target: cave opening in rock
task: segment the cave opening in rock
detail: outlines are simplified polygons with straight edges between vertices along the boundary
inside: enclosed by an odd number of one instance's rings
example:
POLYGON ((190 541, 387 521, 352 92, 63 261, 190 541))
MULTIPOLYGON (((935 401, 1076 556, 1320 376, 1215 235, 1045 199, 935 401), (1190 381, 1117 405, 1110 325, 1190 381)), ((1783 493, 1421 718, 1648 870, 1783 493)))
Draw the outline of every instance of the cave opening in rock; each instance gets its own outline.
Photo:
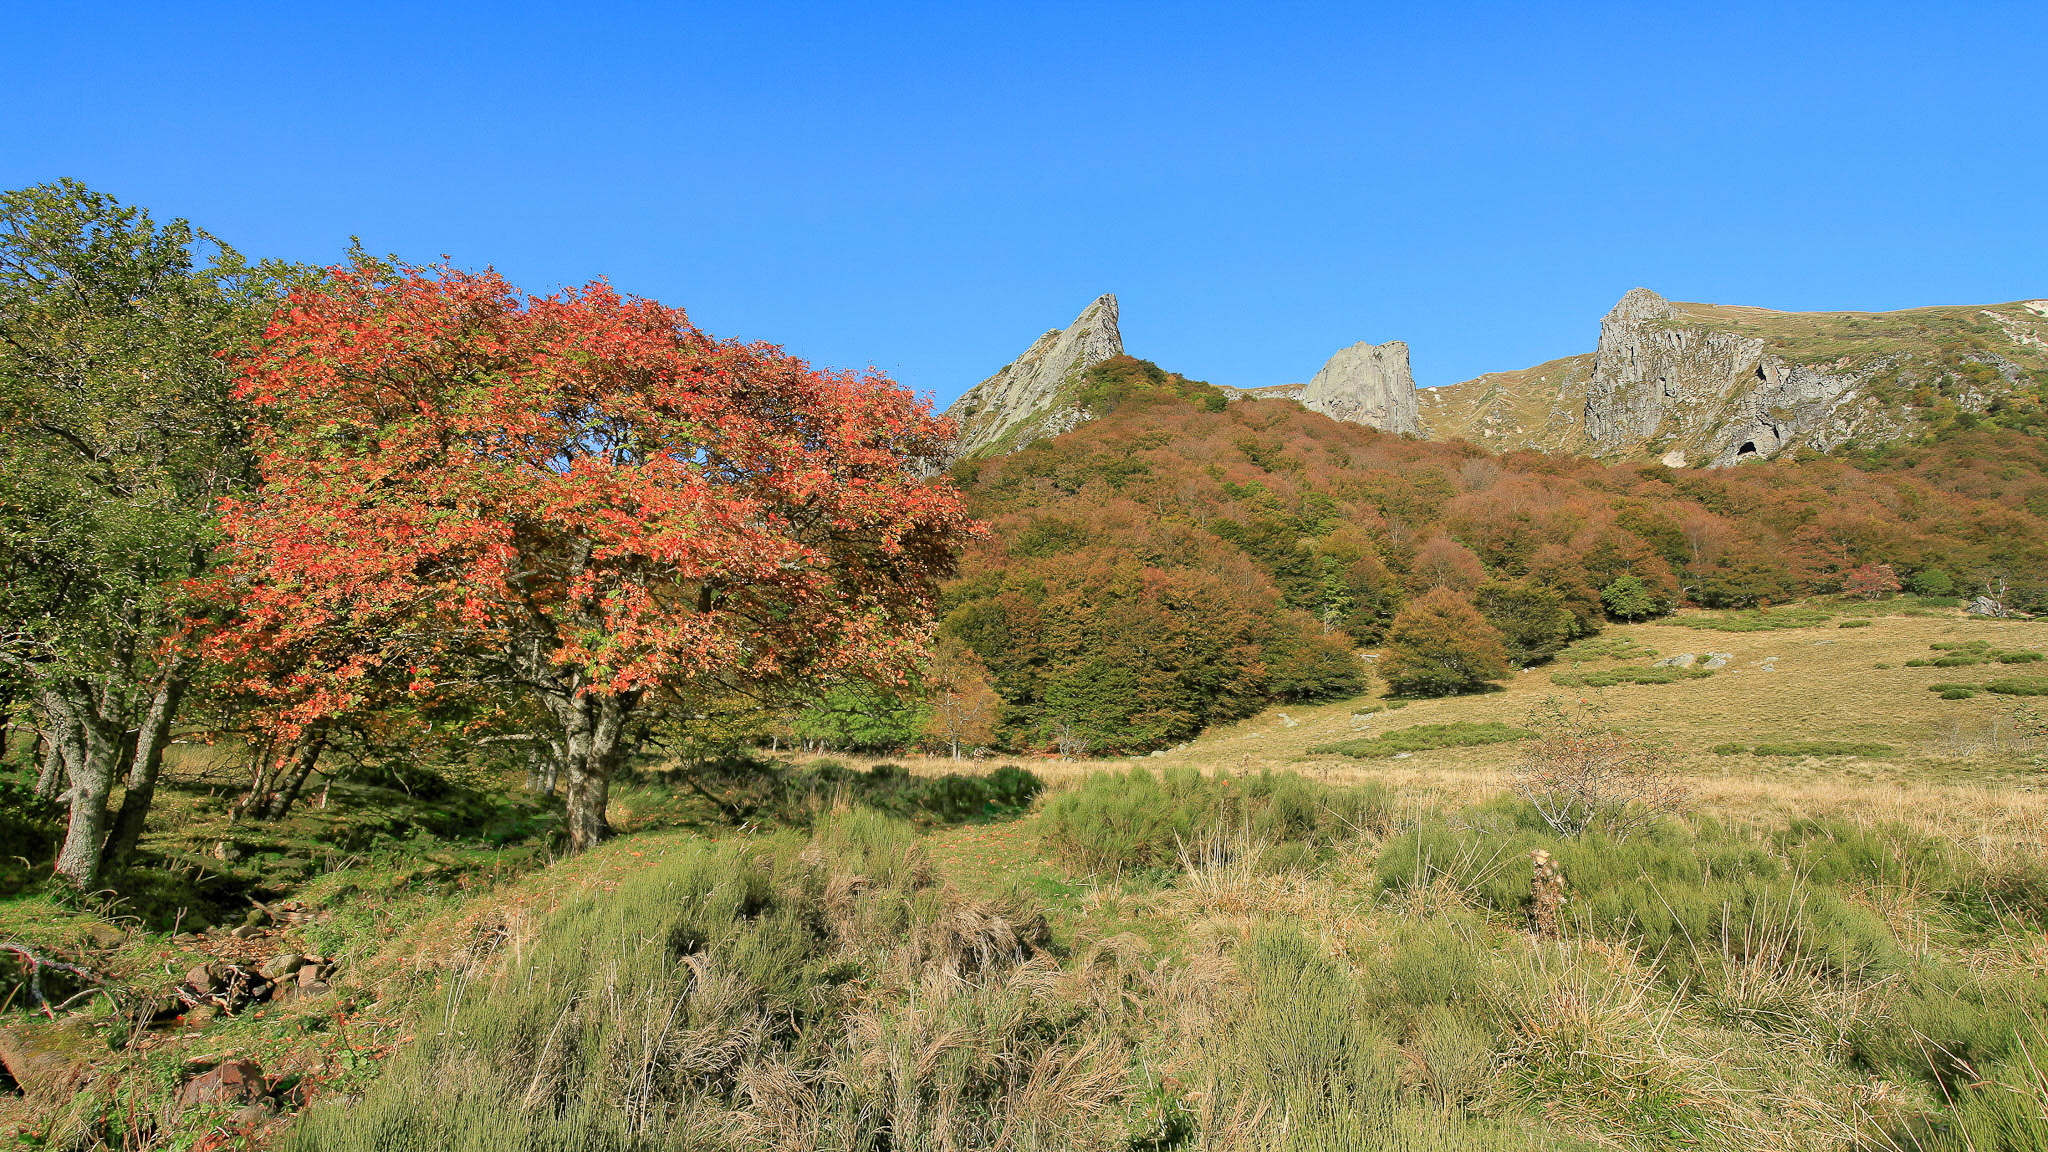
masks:
POLYGON ((1759 453, 1756 444, 1752 441, 1747 441, 1741 445, 1736 454, 1738 456, 1751 455, 1759 453))

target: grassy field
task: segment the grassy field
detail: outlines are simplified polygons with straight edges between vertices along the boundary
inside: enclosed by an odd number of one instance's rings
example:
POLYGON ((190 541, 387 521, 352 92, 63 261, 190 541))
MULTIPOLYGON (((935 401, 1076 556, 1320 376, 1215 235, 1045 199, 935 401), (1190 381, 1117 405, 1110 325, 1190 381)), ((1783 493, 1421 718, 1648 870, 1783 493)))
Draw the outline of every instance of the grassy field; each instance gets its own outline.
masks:
MULTIPOLYGON (((1941 698, 1929 685, 2012 675, 2013 665, 1920 667, 1975 640, 2002 654, 2044 650, 2048 625, 1836 609, 1781 630, 1721 631, 1671 622, 1612 628, 1592 660, 1522 672, 1502 691, 1467 697, 1282 708, 1137 761, 1022 761, 1051 785, 1031 813, 944 824, 829 804, 793 827, 732 830, 654 777, 619 791, 613 818, 631 833, 570 862, 459 839, 315 854, 342 807, 314 811, 270 852, 321 862, 289 887, 309 918, 233 947, 324 953, 340 961, 333 994, 186 1028, 137 1029, 90 1005, 72 1020, 8 1022, 4 1042, 68 1031, 88 1056, 74 1080, 0 1101, 23 1147, 1043 1149, 2023 1149, 2048 1135, 2048 795, 2021 697, 1941 698), (1629 839, 1557 836, 1510 792, 1537 706, 1559 696, 1664 744, 1690 801, 1629 839), (276 1091, 265 1108, 174 1104, 179 1083, 235 1054, 259 1061, 276 1091), (1560 687, 1553 677, 1684 654, 1727 656, 1711 676, 1593 690, 1560 687), (1535 852, 1562 869, 1560 912, 1536 915, 1535 852)), ((141 930, 114 908, 80 911, 27 895, 0 904, 0 933, 161 986, 226 943, 141 930)), ((991 772, 1004 762, 897 760, 917 776, 991 772)), ((206 839, 220 830, 197 824, 157 835, 206 839)))

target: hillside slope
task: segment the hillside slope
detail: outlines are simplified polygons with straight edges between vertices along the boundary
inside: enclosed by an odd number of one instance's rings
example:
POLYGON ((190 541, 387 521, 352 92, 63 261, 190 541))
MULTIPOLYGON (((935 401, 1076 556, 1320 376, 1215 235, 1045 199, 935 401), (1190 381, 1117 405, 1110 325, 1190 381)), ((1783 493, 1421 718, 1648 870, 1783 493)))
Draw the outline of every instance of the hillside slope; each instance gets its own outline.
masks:
POLYGON ((1422 432, 1430 439, 1463 438, 1495 450, 1569 452, 1611 459, 1658 458, 1671 465, 1726 465, 1801 449, 1825 453, 1910 440, 1926 432, 1983 422, 2037 430, 2048 380, 2048 301, 1916 309, 1885 313, 1788 313, 1756 308, 1668 301, 1641 287, 1628 293, 1603 319, 1596 351, 1516 372, 1492 373, 1422 395, 1422 432))

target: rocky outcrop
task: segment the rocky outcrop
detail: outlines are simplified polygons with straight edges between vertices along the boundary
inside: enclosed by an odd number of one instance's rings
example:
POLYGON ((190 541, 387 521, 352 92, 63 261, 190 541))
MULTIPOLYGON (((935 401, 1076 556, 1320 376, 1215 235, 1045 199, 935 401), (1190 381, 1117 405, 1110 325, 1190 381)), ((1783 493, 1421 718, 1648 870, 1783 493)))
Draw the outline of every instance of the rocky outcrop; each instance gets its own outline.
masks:
POLYGON ((961 457, 998 452, 1070 430, 1090 417, 1073 400, 1083 372, 1096 364, 1125 354, 1118 325, 1117 297, 1107 293, 1093 301, 1067 329, 1045 332, 1024 354, 961 396, 944 414, 956 424, 955 456, 961 457))
POLYGON ((1939 412, 1978 412, 2048 376, 2048 310, 2031 301, 1986 307, 1934 307, 1890 313, 1789 313, 1756 308, 1669 301, 1646 288, 1628 292, 1602 320, 1596 351, 1516 372, 1495 373, 1426 392, 1420 409, 1424 435, 1436 439, 1463 438, 1496 450, 1523 449, 1662 461, 1667 467, 1726 466, 1798 449, 1831 452, 1852 441, 1871 446, 1908 435, 1939 412))
POLYGON ((1629 291, 1603 319, 1584 411, 1585 431, 1596 453, 1607 454, 1649 446, 1681 460, 1689 447, 1710 463, 1725 465, 1749 456, 1772 457, 1802 437, 1827 448, 1831 424, 1846 436, 1853 426, 1837 419, 1839 403, 1854 400, 1858 377, 1790 364, 1770 351, 1764 338, 1705 326, 1648 288, 1629 291))
POLYGON ((1339 420, 1364 424, 1389 432, 1415 434, 1421 430, 1408 346, 1403 342, 1395 341, 1384 344, 1357 343, 1334 354, 1307 384, 1298 397, 1303 406, 1339 420))

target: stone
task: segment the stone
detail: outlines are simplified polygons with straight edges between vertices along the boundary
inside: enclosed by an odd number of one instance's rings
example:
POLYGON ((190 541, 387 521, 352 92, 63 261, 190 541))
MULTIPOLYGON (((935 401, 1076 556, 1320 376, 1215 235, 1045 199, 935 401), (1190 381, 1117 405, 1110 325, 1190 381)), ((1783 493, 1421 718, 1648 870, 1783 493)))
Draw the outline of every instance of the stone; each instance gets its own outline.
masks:
POLYGON ((1697 659, 1696 655, 1691 653, 1685 653, 1668 657, 1654 662, 1653 666, 1660 667, 1691 668, 1697 659))
POLYGON ((285 952, 272 957, 259 967, 258 974, 268 980, 277 980, 282 977, 294 974, 306 964, 305 958, 293 953, 285 952))
POLYGON ((239 939, 251 939, 261 934, 261 929, 255 925, 245 924, 233 929, 230 934, 239 939))
POLYGON ((1707 670, 1717 670, 1725 666, 1732 658, 1732 654, 1715 652, 1708 654, 1707 659, 1699 666, 1707 670))
POLYGON ((966 392, 943 413, 959 429, 953 447, 956 458, 1023 445, 1040 438, 1067 432, 1092 416, 1073 402, 1082 374, 1091 366, 1124 355, 1116 296, 1108 293, 1091 302, 1068 328, 1046 332, 1019 357, 966 392))
POLYGON ((272 921, 270 914, 261 906, 251 908, 244 918, 244 924, 258 928, 268 926, 272 921))
POLYGON ((211 964, 201 964, 190 969, 185 976, 183 985, 195 992, 208 995, 222 987, 222 974, 218 966, 211 964))
POLYGON ((1384 344, 1358 343, 1334 353, 1300 393, 1299 399, 1303 406, 1342 421, 1364 424, 1391 433, 1420 434, 1421 426, 1408 346, 1399 340, 1384 344))
POLYGON ((228 1104, 237 1105, 251 1104, 269 1095, 269 1088, 260 1065, 244 1058, 225 1061, 213 1069, 193 1077, 180 1088, 176 1100, 177 1109, 228 1104))
POLYGON ((321 981, 326 972, 326 966, 309 963, 296 970, 299 985, 303 988, 307 988, 321 981))

